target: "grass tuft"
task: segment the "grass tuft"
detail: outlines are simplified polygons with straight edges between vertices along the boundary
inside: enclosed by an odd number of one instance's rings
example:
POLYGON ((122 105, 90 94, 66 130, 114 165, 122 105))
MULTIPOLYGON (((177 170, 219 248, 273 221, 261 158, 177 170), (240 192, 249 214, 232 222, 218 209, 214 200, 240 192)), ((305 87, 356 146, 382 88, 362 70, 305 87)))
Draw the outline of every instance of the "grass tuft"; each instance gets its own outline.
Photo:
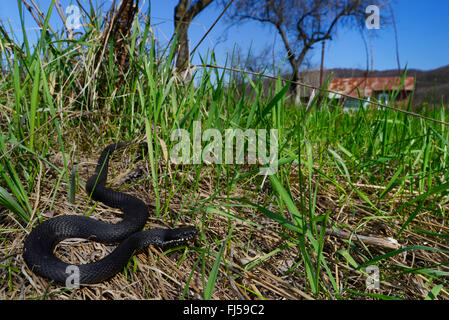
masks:
MULTIPOLYGON (((22 42, 4 32, 7 26, 0 26, 0 56, 6 58, 0 77, 0 236, 0 257, 9 257, 0 267, 0 280, 9 285, 0 287, 0 297, 10 299, 146 299, 150 298, 171 299, 448 299, 449 207, 447 170, 449 131, 443 124, 376 107, 346 112, 334 101, 319 93, 308 104, 293 106, 290 85, 280 78, 270 81, 253 74, 242 75, 210 67, 197 68, 191 82, 184 83, 173 71, 175 44, 161 51, 148 21, 132 28, 128 49, 129 67, 121 75, 113 54, 102 46, 101 18, 92 12, 82 34, 70 39, 45 27, 34 47, 24 35, 22 42), (44 219, 63 214, 83 214, 110 223, 120 221, 120 213, 89 201, 89 196, 77 187, 91 175, 99 153, 106 144, 120 141, 144 141, 145 148, 135 146, 113 155, 108 184, 113 188, 136 195, 148 204, 153 213, 146 227, 175 227, 182 224, 198 226, 200 233, 195 242, 165 251, 153 248, 137 253, 123 272, 101 284, 73 291, 45 282, 27 269, 21 257, 22 244, 28 232, 44 219), (274 175, 259 175, 261 164, 248 161, 227 163, 174 163, 170 156, 178 141, 171 136, 176 129, 189 133, 191 149, 198 124, 202 133, 210 129, 224 137, 227 129, 276 131, 278 135, 277 169, 274 175), (402 246, 398 251, 357 241, 357 235, 396 239, 402 246), (376 265, 380 273, 380 289, 367 289, 365 266, 376 265), (350 232, 349 240, 329 235, 328 230, 350 232), (105 63, 95 64, 97 55, 103 55, 105 63)), ((61 259, 75 263, 86 263, 106 255, 111 248, 87 240, 61 243, 55 250, 61 259)), ((449 113, 442 105, 435 110, 422 109, 423 115, 448 122, 449 113)), ((216 65, 214 55, 202 57, 203 65, 216 65)), ((203 139, 196 147, 203 151, 211 142, 203 139)), ((53 1, 43 23, 49 25, 53 1)), ((242 143, 247 151, 252 141, 245 137, 242 143)), ((268 134, 264 141, 268 145, 276 141, 268 134)))

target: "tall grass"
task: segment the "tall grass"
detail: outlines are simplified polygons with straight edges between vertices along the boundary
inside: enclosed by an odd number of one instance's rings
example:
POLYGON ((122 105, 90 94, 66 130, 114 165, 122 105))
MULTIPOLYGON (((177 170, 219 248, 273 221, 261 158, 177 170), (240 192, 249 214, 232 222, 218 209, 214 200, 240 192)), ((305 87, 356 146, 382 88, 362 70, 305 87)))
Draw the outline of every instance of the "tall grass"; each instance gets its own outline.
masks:
MULTIPOLYGON (((211 68, 198 69, 194 76, 195 81, 182 85, 173 72, 174 44, 170 47, 165 56, 157 56, 156 42, 150 31, 150 22, 144 25, 136 24, 130 37, 130 65, 121 87, 114 87, 119 73, 110 54, 105 69, 92 65, 99 45, 101 20, 95 20, 85 28, 83 37, 70 41, 57 34, 49 33, 47 26, 54 3, 51 4, 39 41, 33 46, 28 41, 23 28, 24 43, 16 43, 4 36, 0 36, 2 55, 7 58, 6 76, 0 84, 1 121, 0 152, 0 203, 11 212, 18 221, 29 227, 36 225, 33 214, 42 219, 39 209, 31 199, 36 199, 37 182, 53 183, 42 176, 43 166, 50 166, 57 171, 59 179, 53 193, 73 191, 74 179, 70 179, 70 150, 75 144, 82 150, 95 153, 109 142, 144 138, 148 147, 147 157, 156 204, 155 216, 176 221, 180 216, 170 216, 169 204, 176 195, 182 194, 182 213, 201 221, 201 245, 189 249, 199 254, 194 266, 204 277, 204 298, 213 298, 221 267, 229 263, 226 253, 233 242, 238 243, 239 235, 235 226, 243 222, 255 228, 263 228, 263 221, 267 220, 280 227, 272 230, 286 241, 244 267, 248 271, 283 251, 295 247, 298 254, 291 272, 298 272, 306 281, 306 289, 317 297, 342 297, 332 263, 324 256, 325 238, 324 229, 334 223, 335 211, 322 209, 319 196, 332 190, 339 206, 366 213, 357 226, 363 226, 369 219, 378 218, 391 226, 399 240, 406 230, 414 232, 414 221, 423 210, 433 218, 446 218, 448 188, 446 166, 449 142, 448 130, 443 126, 384 109, 360 109, 352 113, 345 113, 330 99, 315 99, 308 108, 291 106, 288 84, 280 79, 269 83, 262 77, 247 77, 243 87, 240 77, 211 68), (166 157, 176 142, 170 139, 172 131, 183 128, 194 135, 194 121, 200 121, 202 130, 217 129, 223 134, 228 128, 277 130, 279 135, 279 168, 275 175, 266 177, 258 175, 258 165, 221 164, 159 165, 170 160, 166 157), (224 239, 208 232, 209 223, 219 216, 227 218, 227 230, 223 231, 224 239), (49 154, 62 153, 64 167, 58 168, 49 161, 49 154), (99 89, 101 83, 97 82, 99 73, 106 73, 107 84, 99 89), (210 182, 208 196, 201 195, 205 178, 210 182), (373 192, 363 186, 379 186, 381 191, 373 192), (399 226, 391 220, 402 221, 399 226), (250 209, 251 215, 242 213, 250 209)), ((356 263, 349 250, 338 251, 343 260, 361 270, 364 266, 375 263, 391 268, 388 259, 407 250, 441 250, 418 246, 379 256, 366 252, 359 256, 364 261, 356 263)), ((437 264, 427 268, 410 270, 398 267, 398 273, 421 273, 436 283, 446 275, 437 264)), ((448 116, 445 108, 426 113, 446 121, 448 116)), ((442 287, 438 284, 431 292, 437 295, 442 287)), ((240 285, 249 293, 261 296, 250 288, 240 285)), ((350 293, 363 294, 363 288, 350 293)), ((205 58, 215 63, 213 55, 205 58)), ((447 237, 444 233, 435 235, 441 238, 447 237)))

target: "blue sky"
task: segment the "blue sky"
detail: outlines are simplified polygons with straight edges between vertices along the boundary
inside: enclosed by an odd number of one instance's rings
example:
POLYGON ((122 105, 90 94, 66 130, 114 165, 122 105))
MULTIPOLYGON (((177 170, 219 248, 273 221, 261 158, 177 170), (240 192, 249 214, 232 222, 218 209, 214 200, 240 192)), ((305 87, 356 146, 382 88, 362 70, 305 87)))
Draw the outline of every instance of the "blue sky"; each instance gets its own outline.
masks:
MULTIPOLYGON (((398 33, 400 60, 402 67, 407 64, 409 68, 415 68, 425 70, 435 69, 449 64, 449 0, 397 0, 393 3, 398 33)), ((274 48, 277 64, 281 61, 284 53, 282 44, 274 29, 255 22, 250 22, 231 27, 224 21, 220 21, 199 48, 197 53, 204 56, 208 50, 214 49, 219 63, 224 65, 227 54, 231 53, 236 44, 242 48, 244 52, 251 47, 256 54, 265 47, 274 48)), ((333 41, 327 42, 325 60, 325 68, 366 68, 366 51, 359 32, 341 28, 333 41)), ((378 70, 393 69, 397 67, 395 42, 393 28, 382 26, 382 8, 381 11, 380 30, 370 30, 373 53, 374 68, 378 70)), ((153 28, 157 37, 162 44, 167 42, 173 31, 173 12, 178 0, 153 0, 151 15, 153 28)), ((219 15, 219 9, 212 4, 196 18, 190 27, 189 34, 192 49, 219 15)), ((9 22, 16 35, 20 39, 21 30, 17 2, 1 0, 0 5, 0 18, 5 25, 9 22)), ((27 34, 31 39, 35 39, 38 32, 31 16, 26 11, 25 22, 27 34)), ((318 67, 320 59, 321 44, 309 56, 312 66, 318 67)), ((52 15, 51 25, 55 28, 60 27, 60 19, 55 9, 52 15)), ((51 0, 34 0, 45 13, 48 8, 51 0)), ((64 9, 75 1, 69 0, 60 0, 64 9)), ((149 0, 141 0, 142 8, 145 13, 148 7, 149 0)), ((200 63, 197 55, 193 63, 200 63)), ((111 0, 104 0, 107 6, 111 0)), ((79 0, 83 3, 87 0, 79 0)))

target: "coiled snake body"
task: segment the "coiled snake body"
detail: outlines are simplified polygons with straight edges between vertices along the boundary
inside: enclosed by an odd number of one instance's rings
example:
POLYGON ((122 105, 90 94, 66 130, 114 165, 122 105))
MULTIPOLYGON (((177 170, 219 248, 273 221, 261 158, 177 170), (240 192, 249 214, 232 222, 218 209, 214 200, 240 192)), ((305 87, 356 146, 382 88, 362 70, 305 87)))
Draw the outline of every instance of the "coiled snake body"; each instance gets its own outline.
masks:
POLYGON ((88 284, 101 282, 113 276, 124 268, 136 249, 151 245, 162 246, 179 243, 192 239, 198 231, 193 227, 182 227, 174 229, 154 229, 142 231, 149 214, 145 203, 141 200, 128 194, 112 190, 105 186, 110 155, 114 150, 131 144, 126 142, 108 145, 102 152, 97 164, 95 174, 90 177, 86 183, 86 191, 95 200, 114 208, 119 208, 124 214, 122 221, 113 225, 87 217, 74 215, 64 215, 52 218, 41 223, 30 232, 24 244, 23 258, 32 271, 44 277, 55 280, 60 283, 65 283, 68 276, 67 269, 70 265, 57 258, 54 254, 54 248, 61 241, 68 238, 82 238, 103 243, 119 243, 117 247, 108 255, 101 259, 92 263, 78 265, 79 271, 79 284, 88 284))

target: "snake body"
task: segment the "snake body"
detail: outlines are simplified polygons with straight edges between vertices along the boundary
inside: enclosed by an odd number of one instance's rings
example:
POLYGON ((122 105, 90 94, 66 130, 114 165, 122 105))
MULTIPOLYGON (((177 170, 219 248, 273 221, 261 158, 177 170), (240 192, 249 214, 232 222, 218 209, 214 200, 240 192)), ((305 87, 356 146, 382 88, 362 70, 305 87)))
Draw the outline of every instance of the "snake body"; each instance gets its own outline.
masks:
POLYGON ((123 219, 115 224, 110 224, 87 217, 75 215, 64 215, 55 217, 42 222, 29 233, 24 244, 23 257, 26 263, 33 272, 42 276, 60 283, 65 283, 69 275, 67 269, 70 265, 57 258, 54 253, 55 246, 64 239, 71 238, 81 238, 108 244, 119 244, 110 254, 95 262, 79 265, 79 284, 89 284, 101 282, 113 276, 124 268, 135 251, 148 245, 163 246, 181 243, 193 239, 197 232, 195 228, 190 226, 171 229, 152 229, 142 231, 149 215, 146 204, 141 200, 133 196, 107 188, 105 184, 107 179, 108 165, 111 153, 115 150, 131 143, 121 142, 106 147, 102 152, 98 160, 95 172, 86 182, 86 191, 94 200, 99 201, 110 207, 120 209, 124 214, 123 219))

